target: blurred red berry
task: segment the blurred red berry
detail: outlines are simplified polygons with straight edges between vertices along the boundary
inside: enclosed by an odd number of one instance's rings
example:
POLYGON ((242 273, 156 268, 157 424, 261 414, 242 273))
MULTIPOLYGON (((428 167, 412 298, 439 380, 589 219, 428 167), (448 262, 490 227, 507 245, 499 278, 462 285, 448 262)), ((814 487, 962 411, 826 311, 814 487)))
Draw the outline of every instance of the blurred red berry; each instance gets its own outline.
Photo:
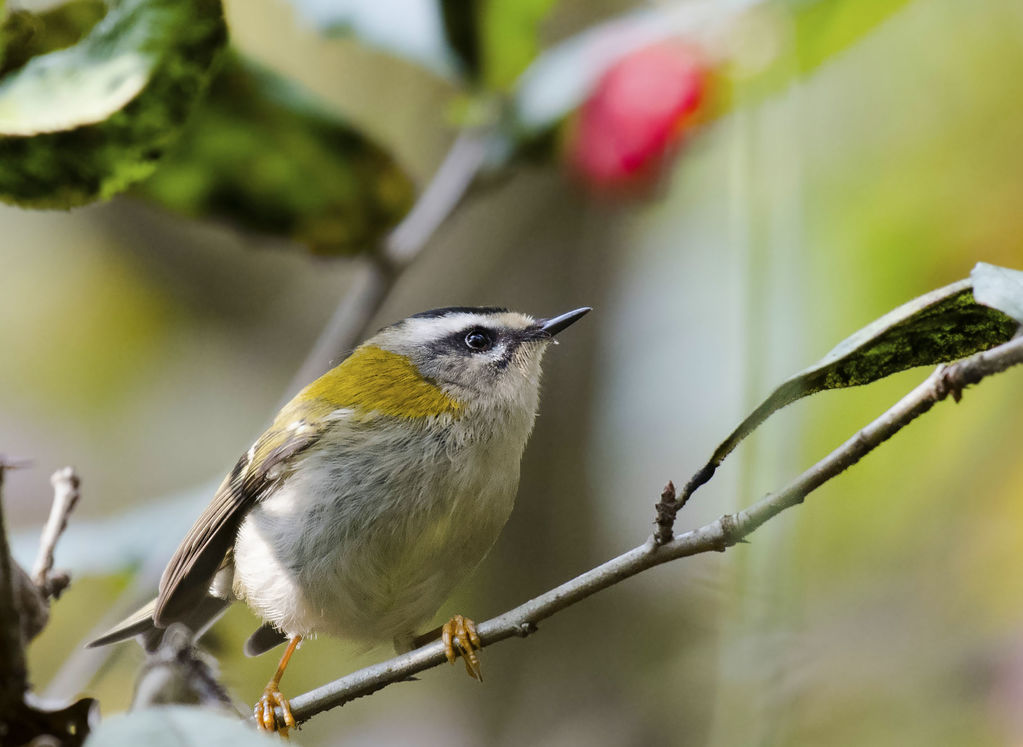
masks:
POLYGON ((594 91, 579 111, 568 144, 568 161, 586 184, 599 190, 614 190, 646 184, 656 176, 660 166, 673 151, 691 125, 705 93, 707 70, 698 52, 690 47, 679 44, 661 43, 628 54, 612 66, 599 80, 594 91))

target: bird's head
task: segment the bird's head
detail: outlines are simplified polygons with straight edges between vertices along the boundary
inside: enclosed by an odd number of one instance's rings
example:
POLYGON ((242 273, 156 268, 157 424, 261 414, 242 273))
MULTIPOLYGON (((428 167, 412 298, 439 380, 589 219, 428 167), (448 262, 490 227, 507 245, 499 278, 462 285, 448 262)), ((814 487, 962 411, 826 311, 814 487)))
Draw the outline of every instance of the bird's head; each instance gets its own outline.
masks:
POLYGON ((497 307, 448 307, 415 314, 382 330, 364 344, 406 358, 421 377, 464 406, 530 406, 534 408, 539 385, 541 360, 553 337, 589 312, 590 308, 581 308, 550 319, 536 319, 524 314, 497 307))
POLYGON ((532 417, 536 407, 542 356, 556 335, 590 311, 584 307, 550 319, 535 319, 527 315, 494 307, 450 307, 418 313, 384 328, 360 346, 339 365, 306 388, 295 400, 322 412, 341 409, 413 419, 444 414, 457 415, 480 410, 520 410, 532 417))

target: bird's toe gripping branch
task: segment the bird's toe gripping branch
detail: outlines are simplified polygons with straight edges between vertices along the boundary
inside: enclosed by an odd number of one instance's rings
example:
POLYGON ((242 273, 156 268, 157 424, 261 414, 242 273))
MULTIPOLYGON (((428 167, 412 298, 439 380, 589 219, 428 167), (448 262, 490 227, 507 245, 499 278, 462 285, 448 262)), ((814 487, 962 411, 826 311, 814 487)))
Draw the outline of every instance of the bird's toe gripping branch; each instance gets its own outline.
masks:
POLYGON ((442 626, 441 635, 447 659, 453 665, 458 655, 463 658, 467 673, 473 678, 479 681, 483 680, 479 656, 479 651, 482 646, 474 621, 461 615, 454 615, 449 621, 442 626))
POLYGON ((261 730, 276 732, 287 739, 289 729, 296 728, 297 724, 290 707, 288 700, 284 697, 279 688, 280 681, 293 654, 302 640, 302 636, 294 636, 290 641, 286 650, 282 657, 275 674, 266 687, 262 695, 253 708, 253 713, 257 726, 261 730), (279 707, 283 715, 283 719, 278 719, 275 710, 279 707))
POLYGON ((296 727, 296 722, 292 714, 288 700, 283 695, 276 684, 271 682, 265 689, 262 695, 255 705, 253 711, 257 725, 260 730, 277 732, 284 737, 288 736, 289 729, 296 727), (284 714, 283 723, 278 721, 274 710, 279 707, 284 714))

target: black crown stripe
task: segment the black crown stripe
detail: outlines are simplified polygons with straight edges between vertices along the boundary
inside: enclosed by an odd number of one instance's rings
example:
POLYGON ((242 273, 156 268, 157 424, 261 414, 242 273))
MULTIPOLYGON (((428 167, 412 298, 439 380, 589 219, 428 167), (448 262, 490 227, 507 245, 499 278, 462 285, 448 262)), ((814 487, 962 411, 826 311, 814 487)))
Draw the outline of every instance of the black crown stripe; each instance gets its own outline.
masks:
POLYGON ((483 307, 459 306, 453 306, 429 310, 413 314, 410 318, 440 318, 451 315, 464 313, 489 314, 506 313, 509 309, 502 307, 491 306, 483 307))

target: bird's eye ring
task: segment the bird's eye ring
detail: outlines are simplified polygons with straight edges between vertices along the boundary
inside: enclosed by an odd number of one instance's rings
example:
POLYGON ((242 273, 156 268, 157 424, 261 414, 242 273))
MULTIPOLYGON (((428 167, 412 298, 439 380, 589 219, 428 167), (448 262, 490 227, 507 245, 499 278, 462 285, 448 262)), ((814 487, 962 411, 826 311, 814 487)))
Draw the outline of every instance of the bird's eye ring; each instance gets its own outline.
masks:
POLYGON ((489 349, 493 344, 493 337, 490 331, 480 328, 474 328, 467 333, 464 341, 466 346, 471 350, 477 352, 481 352, 489 349))

